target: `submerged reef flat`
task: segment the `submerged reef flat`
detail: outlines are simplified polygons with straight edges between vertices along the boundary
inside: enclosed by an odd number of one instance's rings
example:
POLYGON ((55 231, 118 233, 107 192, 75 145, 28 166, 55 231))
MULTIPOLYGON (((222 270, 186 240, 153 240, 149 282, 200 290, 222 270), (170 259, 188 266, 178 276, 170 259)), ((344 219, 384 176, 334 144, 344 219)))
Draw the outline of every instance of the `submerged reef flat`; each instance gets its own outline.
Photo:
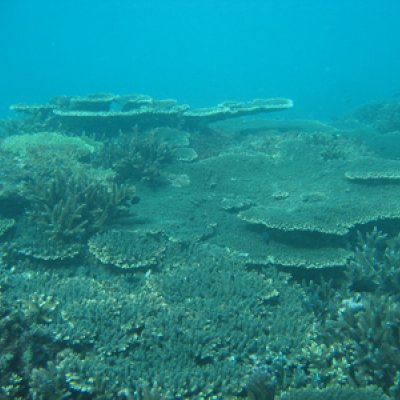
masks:
POLYGON ((273 119, 262 114, 292 108, 290 99, 265 99, 242 102, 228 101, 214 107, 194 110, 173 100, 158 100, 142 95, 97 94, 85 97, 58 96, 44 105, 12 105, 19 116, 0 124, 0 399, 97 399, 102 400, 219 399, 285 400, 298 399, 400 399, 400 172, 400 161, 370 145, 381 135, 396 134, 399 107, 369 106, 331 124, 318 121, 273 119), (363 128, 366 141, 359 140, 363 128))

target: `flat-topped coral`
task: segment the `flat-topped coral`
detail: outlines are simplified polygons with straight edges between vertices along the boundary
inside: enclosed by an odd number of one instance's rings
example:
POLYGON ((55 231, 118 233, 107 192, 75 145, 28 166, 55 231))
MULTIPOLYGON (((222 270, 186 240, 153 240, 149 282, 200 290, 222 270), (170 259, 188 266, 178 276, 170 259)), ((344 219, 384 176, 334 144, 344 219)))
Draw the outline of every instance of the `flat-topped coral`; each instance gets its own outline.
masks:
MULTIPOLYGON (((268 229, 274 229, 286 232, 317 232, 322 234, 339 235, 339 236, 347 234, 353 223, 347 225, 343 224, 343 220, 334 213, 330 214, 318 209, 317 204, 315 204, 314 213, 311 212, 312 207, 304 208, 300 207, 292 209, 286 209, 280 206, 275 206, 267 207, 263 206, 253 207, 238 214, 239 218, 251 224, 259 224, 263 225, 268 229)), ((272 197, 276 198, 273 193, 272 197)))
POLYGON ((367 184, 391 184, 400 183, 400 162, 396 160, 391 160, 380 158, 365 157, 351 164, 351 168, 345 172, 345 177, 351 181, 367 184))
POLYGON ((77 241, 65 241, 52 238, 49 241, 49 235, 42 229, 38 229, 28 224, 28 221, 22 221, 17 227, 16 238, 8 243, 6 247, 9 256, 18 259, 24 258, 26 257, 37 261, 54 262, 58 263, 72 259, 79 255, 82 250, 82 245, 77 241))
POLYGON ((321 246, 319 247, 293 246, 279 242, 271 242, 266 249, 267 256, 257 258, 257 256, 250 258, 247 262, 250 264, 264 264, 273 265, 281 267, 292 268, 320 269, 340 267, 341 268, 345 267, 352 256, 353 252, 340 247, 333 247, 321 246))
POLYGON ((98 93, 96 94, 90 94, 86 97, 74 96, 59 96, 53 97, 49 103, 60 109, 74 110, 89 111, 108 111, 112 105, 116 97, 115 95, 107 93, 98 93))
POLYGON ((221 103, 214 107, 191 110, 185 111, 183 114, 185 125, 189 127, 196 126, 206 125, 211 123, 228 119, 238 117, 288 109, 293 107, 293 100, 282 98, 272 98, 270 99, 256 99, 248 102, 228 101, 221 103))
POLYGON ((364 157, 363 153, 338 157, 326 158, 321 150, 331 143, 324 135, 322 141, 303 136, 282 138, 270 155, 267 147, 265 152, 239 147, 219 156, 209 158, 187 166, 192 190, 211 193, 214 200, 220 199, 220 206, 231 212, 238 212, 237 216, 251 228, 246 231, 246 227, 237 225, 244 240, 230 242, 232 235, 224 231, 224 225, 220 223, 219 230, 225 233, 225 243, 241 253, 248 254, 248 259, 260 260, 263 250, 265 260, 278 260, 277 265, 298 265, 304 267, 327 266, 344 266, 350 255, 349 251, 345 250, 346 242, 354 231, 365 225, 385 221, 397 221, 400 217, 400 185, 390 183, 377 187, 373 185, 355 185, 353 181, 345 178, 345 172, 356 168, 362 162, 371 164, 371 157, 364 157), (227 199, 236 198, 247 199, 243 209, 226 207, 227 199), (255 254, 247 244, 251 237, 259 243, 255 254), (326 254, 325 260, 314 258, 316 246, 326 254), (284 258, 275 243, 285 244, 284 249, 291 249, 284 258), (263 246, 261 237, 265 237, 263 246), (308 263, 301 261, 309 259, 308 263))
POLYGON ((136 125, 149 128, 162 126, 181 127, 191 130, 199 129, 201 126, 205 127, 208 123, 236 117, 274 111, 289 109, 294 105, 291 100, 282 98, 264 99, 258 99, 248 102, 226 102, 210 108, 190 110, 188 105, 180 105, 173 99, 156 100, 148 96, 140 95, 130 95, 122 96, 107 94, 103 95, 96 95, 85 97, 69 96, 61 96, 50 101, 49 105, 40 106, 18 105, 10 106, 13 110, 28 114, 46 110, 45 116, 50 115, 52 124, 58 123, 65 129, 77 129, 95 132, 116 132, 123 130, 130 129, 136 125))
POLYGON ((168 238, 162 232, 142 231, 124 231, 110 230, 96 235, 91 238, 88 243, 90 253, 95 256, 98 260, 104 264, 109 264, 124 269, 151 268, 161 262, 164 253, 168 245, 168 238))
POLYGON ((81 137, 77 137, 67 136, 57 132, 37 132, 39 133, 31 134, 15 135, 7 137, 1 144, 1 149, 10 153, 22 160, 24 160, 35 153, 42 152, 51 152, 54 158, 62 155, 67 158, 80 159, 92 154, 101 147, 101 143, 81 137))

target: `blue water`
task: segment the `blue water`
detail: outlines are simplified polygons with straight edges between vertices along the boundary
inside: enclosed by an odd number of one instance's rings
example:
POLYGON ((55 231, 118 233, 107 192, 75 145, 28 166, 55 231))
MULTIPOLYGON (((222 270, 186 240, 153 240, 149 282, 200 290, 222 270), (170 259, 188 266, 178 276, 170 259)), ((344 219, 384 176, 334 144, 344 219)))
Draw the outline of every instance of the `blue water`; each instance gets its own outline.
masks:
POLYGON ((10 1, 2 0, 0 6, 0 116, 7 115, 9 104, 17 102, 45 102, 54 95, 84 95, 92 92, 143 93, 158 98, 173 98, 193 106, 213 105, 226 99, 247 100, 254 98, 279 96, 293 98, 296 107, 284 116, 329 119, 372 100, 385 100, 400 96, 400 1, 396 0, 229 0, 118 0, 20 0, 10 1))

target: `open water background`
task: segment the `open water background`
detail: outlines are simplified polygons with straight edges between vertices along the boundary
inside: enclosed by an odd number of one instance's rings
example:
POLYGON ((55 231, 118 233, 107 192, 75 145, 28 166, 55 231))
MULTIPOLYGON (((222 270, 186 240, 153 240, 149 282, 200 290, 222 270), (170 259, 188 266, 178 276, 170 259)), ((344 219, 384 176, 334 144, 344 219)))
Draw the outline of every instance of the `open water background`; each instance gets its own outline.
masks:
POLYGON ((92 92, 141 93, 158 98, 173 98, 193 106, 211 106, 224 100, 246 100, 262 97, 289 97, 295 100, 295 108, 284 116, 291 117, 330 119, 369 101, 391 99, 400 97, 400 2, 396 0, 229 0, 101 0, 1 0, 0 8, 0 116, 7 115, 9 104, 17 102, 45 102, 54 95, 85 95, 92 92))

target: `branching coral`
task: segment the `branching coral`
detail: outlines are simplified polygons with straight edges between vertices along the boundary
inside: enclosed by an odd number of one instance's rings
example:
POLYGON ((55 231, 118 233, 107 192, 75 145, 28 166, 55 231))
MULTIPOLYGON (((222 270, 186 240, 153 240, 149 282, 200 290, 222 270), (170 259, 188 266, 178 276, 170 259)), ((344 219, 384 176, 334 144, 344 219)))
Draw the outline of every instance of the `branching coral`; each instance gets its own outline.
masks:
POLYGON ((331 346, 342 350, 336 353, 336 359, 345 359, 347 364, 347 374, 350 382, 357 386, 362 387, 371 384, 377 385, 386 391, 395 391, 397 386, 397 372, 400 368, 400 338, 399 334, 400 328, 400 305, 396 297, 384 295, 365 294, 358 303, 350 303, 341 309, 337 319, 327 324, 326 340, 331 346))
POLYGON ((102 227, 111 222, 115 222, 117 218, 128 214, 130 205, 135 199, 133 186, 104 182, 91 176, 83 170, 59 170, 51 179, 47 179, 39 177, 26 185, 26 194, 30 201, 31 207, 29 211, 29 216, 32 222, 41 225, 50 238, 72 240, 98 232, 102 227))
POLYGON ((373 102, 357 109, 350 117, 352 117, 356 120, 374 127, 381 133, 386 133, 400 130, 400 101, 385 101, 383 102, 373 102))
POLYGON ((365 235, 358 234, 358 243, 353 260, 348 264, 347 281, 343 288, 338 288, 336 297, 332 291, 326 300, 326 308, 314 342, 305 352, 305 364, 309 375, 314 374, 318 377, 318 386, 324 387, 333 383, 348 384, 358 387, 365 387, 372 384, 378 386, 388 395, 395 399, 400 399, 400 383, 398 371, 400 370, 400 300, 399 296, 400 284, 399 262, 400 258, 400 237, 391 238, 376 229, 365 235))
POLYGON ((373 231, 364 235, 358 232, 358 243, 354 255, 354 259, 350 262, 348 270, 346 273, 348 278, 350 287, 356 291, 373 291, 381 293, 398 293, 400 290, 400 270, 398 266, 400 262, 400 235, 389 239, 387 235, 380 231, 375 227, 373 231))
POLYGON ((107 144, 103 152, 98 158, 97 162, 101 162, 102 166, 111 167, 116 171, 118 182, 143 182, 152 185, 161 183, 165 180, 164 171, 164 167, 172 160, 172 150, 165 142, 157 140, 152 131, 145 133, 135 129, 131 134, 121 133, 118 137, 107 144))

